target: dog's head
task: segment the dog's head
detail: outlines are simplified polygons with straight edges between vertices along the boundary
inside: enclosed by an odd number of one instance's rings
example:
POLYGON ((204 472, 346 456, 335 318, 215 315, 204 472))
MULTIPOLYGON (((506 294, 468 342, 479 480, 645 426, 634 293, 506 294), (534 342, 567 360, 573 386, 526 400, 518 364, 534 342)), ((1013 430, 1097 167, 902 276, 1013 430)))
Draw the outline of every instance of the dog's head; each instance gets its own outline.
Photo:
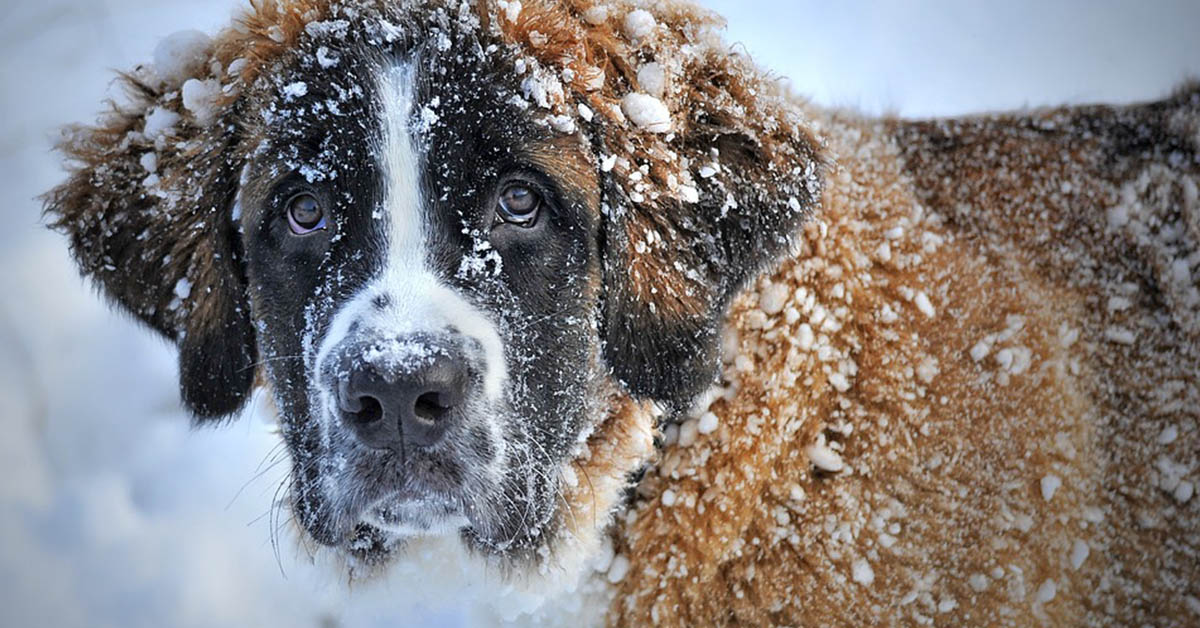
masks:
POLYGON ((292 508, 315 540, 369 560, 389 554, 408 536, 455 534, 474 549, 520 562, 552 555, 566 541, 593 543, 632 473, 651 454, 649 405, 680 410, 714 379, 720 322, 731 299, 746 281, 783 252, 819 193, 820 156, 795 107, 747 62, 719 44, 711 17, 689 6, 663 1, 649 10, 583 0, 512 2, 348 2, 263 0, 214 41, 192 34, 190 46, 167 46, 156 68, 140 68, 125 78, 135 97, 96 127, 73 130, 64 147, 79 168, 47 200, 47 213, 69 236, 75 257, 112 299, 179 345, 182 399, 201 421, 240 410, 257 379, 273 392, 293 464, 292 508))

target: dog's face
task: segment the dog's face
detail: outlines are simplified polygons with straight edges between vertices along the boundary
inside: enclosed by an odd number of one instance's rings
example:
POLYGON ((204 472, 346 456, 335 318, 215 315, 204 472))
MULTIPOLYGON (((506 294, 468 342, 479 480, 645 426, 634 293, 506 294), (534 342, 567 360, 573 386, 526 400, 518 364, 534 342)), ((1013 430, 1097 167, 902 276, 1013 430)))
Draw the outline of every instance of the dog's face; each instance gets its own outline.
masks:
POLYGON ((689 8, 674 7, 655 34, 620 35, 580 2, 532 2, 524 9, 449 1, 347 8, 319 2, 265 3, 220 41, 195 79, 231 86, 202 117, 171 86, 134 78, 143 104, 66 146, 84 168, 48 198, 48 211, 69 234, 76 257, 118 303, 179 344, 183 399, 199 417, 224 416, 241 408, 257 374, 274 395, 293 464, 291 501, 299 523, 316 541, 370 562, 389 555, 413 536, 456 535, 470 548, 525 563, 550 556, 565 538, 594 542, 626 482, 649 454, 613 423, 640 403, 681 409, 713 379, 720 321, 732 296, 760 269, 783 251, 818 193, 815 150, 796 113, 743 62, 706 42, 704 18, 689 8), (656 61, 676 75, 662 98, 677 132, 663 133, 661 119, 646 121, 646 99, 629 101, 646 66, 656 61), (149 119, 165 110, 184 113, 173 133, 151 134, 149 119), (156 154, 154 180, 145 179, 146 153, 156 154))
POLYGON ((513 551, 538 544, 551 529, 562 471, 585 429, 598 419, 594 399, 608 376, 599 355, 599 170, 582 140, 536 123, 511 79, 515 69, 502 57, 488 59, 476 45, 447 50, 399 46, 385 50, 356 46, 338 51, 340 72, 330 72, 304 54, 292 55, 256 108, 271 113, 261 125, 262 142, 244 170, 239 196, 241 237, 262 362, 275 389, 295 467, 294 488, 301 521, 316 538, 330 544, 360 544, 369 527, 398 535, 461 532, 470 543, 490 550, 513 551))

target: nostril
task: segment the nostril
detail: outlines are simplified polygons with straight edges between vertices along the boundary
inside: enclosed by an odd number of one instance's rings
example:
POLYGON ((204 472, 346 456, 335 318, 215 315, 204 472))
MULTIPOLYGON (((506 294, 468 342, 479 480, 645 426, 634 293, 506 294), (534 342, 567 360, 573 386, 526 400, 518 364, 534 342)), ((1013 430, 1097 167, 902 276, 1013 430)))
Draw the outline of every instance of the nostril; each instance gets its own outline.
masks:
POLYGON ((350 412, 353 421, 360 425, 366 425, 374 423, 382 419, 384 414, 382 405, 380 401, 374 397, 368 396, 364 396, 357 399, 357 404, 360 409, 350 412))
POLYGON ((428 392, 418 396, 415 402, 415 413, 417 417, 429 422, 437 422, 451 409, 452 405, 448 398, 449 396, 441 392, 428 392))
POLYGON ((428 448, 437 444, 461 422, 462 406, 470 399, 472 378, 467 355, 450 339, 428 337, 419 334, 370 345, 351 345, 345 349, 334 375, 337 379, 335 398, 341 426, 361 444, 374 449, 428 448), (401 352, 393 357, 390 352, 401 352))

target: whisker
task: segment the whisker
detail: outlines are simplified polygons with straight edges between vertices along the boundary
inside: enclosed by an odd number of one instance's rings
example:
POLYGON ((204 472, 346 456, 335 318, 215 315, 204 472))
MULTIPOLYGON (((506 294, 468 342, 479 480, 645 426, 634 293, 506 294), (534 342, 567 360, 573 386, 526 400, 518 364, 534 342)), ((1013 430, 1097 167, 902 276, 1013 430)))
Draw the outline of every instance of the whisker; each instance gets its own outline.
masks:
POLYGON ((304 355, 289 355, 287 356, 276 356, 263 359, 241 368, 237 372, 242 372, 253 369, 271 362, 291 360, 304 360, 304 355))
POLYGON ((230 509, 244 491, 248 487, 254 482, 261 478, 287 459, 279 454, 283 453, 280 448, 286 444, 282 440, 268 451, 256 469, 254 474, 237 490, 235 494, 225 506, 225 510, 230 509))
POLYGON ((523 323, 509 329, 507 333, 517 333, 548 320, 565 314, 572 308, 567 307, 562 309, 523 323))
POLYGON ((270 515, 269 534, 273 554, 282 578, 287 578, 286 571, 282 563, 282 559, 279 544, 279 533, 280 529, 278 516, 283 502, 279 497, 281 492, 290 494, 291 488, 292 477, 289 473, 279 484, 272 499, 271 506, 269 510, 270 515))

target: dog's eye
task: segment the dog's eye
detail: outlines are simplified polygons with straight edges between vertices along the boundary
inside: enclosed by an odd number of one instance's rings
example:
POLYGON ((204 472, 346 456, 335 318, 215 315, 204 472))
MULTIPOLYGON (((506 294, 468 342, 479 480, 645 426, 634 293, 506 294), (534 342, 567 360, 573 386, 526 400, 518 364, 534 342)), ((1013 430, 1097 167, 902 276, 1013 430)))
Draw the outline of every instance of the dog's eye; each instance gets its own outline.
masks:
POLYGON ((533 226, 537 219, 542 202, 540 194, 526 184, 511 184, 501 192, 498 202, 497 215, 499 221, 525 227, 533 226))
POLYGON ((289 225, 293 233, 303 236, 326 228, 326 222, 324 212, 319 202, 312 194, 302 193, 291 198, 287 205, 287 214, 289 225))

